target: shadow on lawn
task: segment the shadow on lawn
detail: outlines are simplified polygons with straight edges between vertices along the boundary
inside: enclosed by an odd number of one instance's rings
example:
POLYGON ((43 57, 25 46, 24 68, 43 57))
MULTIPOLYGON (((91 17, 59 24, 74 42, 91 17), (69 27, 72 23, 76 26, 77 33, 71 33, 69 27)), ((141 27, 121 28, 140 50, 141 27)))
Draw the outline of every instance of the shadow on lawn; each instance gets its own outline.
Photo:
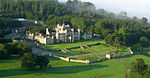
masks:
POLYGON ((81 72, 90 70, 100 68, 108 67, 108 65, 80 65, 76 66, 68 66, 54 67, 46 69, 41 70, 39 69, 31 71, 26 70, 22 69, 12 69, 4 70, 0 70, 0 77, 4 77, 13 76, 20 75, 33 74, 37 74, 41 73, 44 74, 42 73, 47 74, 69 74, 81 72))

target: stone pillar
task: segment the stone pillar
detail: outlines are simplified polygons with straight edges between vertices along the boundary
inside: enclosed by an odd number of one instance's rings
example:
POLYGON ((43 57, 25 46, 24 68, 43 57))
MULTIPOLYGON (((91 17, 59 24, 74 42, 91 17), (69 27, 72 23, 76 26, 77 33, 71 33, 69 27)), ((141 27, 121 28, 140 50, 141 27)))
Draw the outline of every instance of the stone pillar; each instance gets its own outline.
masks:
POLYGON ((70 62, 70 58, 67 57, 67 61, 70 62))
POLYGON ((90 60, 86 59, 86 64, 89 64, 90 62, 90 60))

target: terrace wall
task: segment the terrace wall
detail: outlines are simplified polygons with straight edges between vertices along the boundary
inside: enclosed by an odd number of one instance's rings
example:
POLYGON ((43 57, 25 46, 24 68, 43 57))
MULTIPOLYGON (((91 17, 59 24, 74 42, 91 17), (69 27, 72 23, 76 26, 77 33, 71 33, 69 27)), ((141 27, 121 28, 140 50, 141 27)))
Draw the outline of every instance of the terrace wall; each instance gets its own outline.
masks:
POLYGON ((79 60, 71 59, 67 57, 68 58, 62 57, 58 57, 60 56, 53 55, 53 57, 63 60, 69 62, 75 62, 82 63, 86 63, 87 64, 91 62, 88 60, 79 60))
MULTIPOLYGON (((75 46, 77 47, 66 48, 67 50, 80 48, 85 47, 83 46, 75 46)), ((84 45, 88 47, 100 45, 102 43, 95 43, 97 44, 86 45, 84 45)))

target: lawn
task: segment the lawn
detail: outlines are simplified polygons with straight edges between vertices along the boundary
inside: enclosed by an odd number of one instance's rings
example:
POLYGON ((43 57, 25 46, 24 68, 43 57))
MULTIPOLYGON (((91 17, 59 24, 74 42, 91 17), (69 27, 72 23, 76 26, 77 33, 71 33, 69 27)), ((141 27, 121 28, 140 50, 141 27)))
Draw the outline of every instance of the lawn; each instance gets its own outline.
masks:
POLYGON ((131 66, 131 64, 134 60, 135 62, 137 58, 138 60, 139 58, 144 59, 145 63, 149 65, 150 65, 150 57, 149 57, 142 55, 134 55, 130 57, 124 59, 124 62, 129 66, 131 66))
POLYGON ((128 78, 142 78, 142 77, 133 72, 130 72, 128 78))
POLYGON ((70 51, 74 52, 79 54, 83 52, 84 54, 84 52, 91 53, 95 53, 102 52, 111 51, 113 49, 104 45, 98 45, 96 46, 91 46, 90 48, 84 49, 79 48, 77 49, 71 49, 70 51))
POLYGON ((71 43, 63 43, 50 45, 45 45, 41 46, 44 48, 55 49, 61 49, 73 47, 79 46, 83 46, 93 44, 100 43, 104 42, 104 40, 96 39, 91 39, 93 40, 88 40, 79 42, 71 43))
POLYGON ((89 55, 85 56, 75 57, 71 57, 71 59, 84 60, 88 59, 89 60, 93 60, 105 58, 105 55, 89 55))
POLYGON ((8 60, 0 60, 0 78, 124 78, 126 73, 126 69, 123 64, 115 60, 110 60, 98 63, 95 63, 88 65, 80 63, 72 63, 63 61, 58 59, 52 58, 50 58, 50 63, 52 66, 52 68, 44 69, 42 70, 38 69, 31 71, 24 70, 20 68, 20 63, 18 58, 12 58, 8 60))

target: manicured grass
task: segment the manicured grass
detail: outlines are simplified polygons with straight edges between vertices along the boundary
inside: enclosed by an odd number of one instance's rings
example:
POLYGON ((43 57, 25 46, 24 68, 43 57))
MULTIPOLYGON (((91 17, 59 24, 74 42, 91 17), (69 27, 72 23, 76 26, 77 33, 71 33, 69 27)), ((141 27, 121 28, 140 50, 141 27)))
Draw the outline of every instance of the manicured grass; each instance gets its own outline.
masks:
POLYGON ((119 49, 120 53, 123 54, 129 54, 130 52, 130 50, 128 49, 119 49))
POLYGON ((115 60, 110 60, 98 63, 95 63, 88 65, 80 63, 72 63, 63 61, 58 59, 52 58, 50 58, 50 63, 52 66, 52 68, 44 69, 42 70, 38 69, 31 71, 24 70, 20 68, 20 63, 18 58, 12 58, 8 60, 0 60, 0 77, 5 78, 125 78, 126 70, 126 69, 123 64, 115 60))
POLYGON ((75 57, 70 58, 73 59, 84 60, 88 59, 89 60, 93 60, 105 58, 105 55, 89 55, 85 56, 75 57))
POLYGON ((58 44, 48 45, 44 45, 41 47, 52 49, 61 49, 73 47, 79 46, 83 46, 91 44, 99 43, 102 42, 100 43, 104 42, 104 40, 96 39, 91 39, 93 40, 88 40, 79 42, 71 43, 64 43, 58 44))
POLYGON ((111 51, 113 49, 104 45, 98 45, 96 46, 91 46, 90 48, 84 49, 79 48, 77 49, 71 49, 72 52, 79 53, 79 54, 83 52, 93 53, 102 52, 111 51))
POLYGON ((132 62, 135 61, 137 61, 135 60, 140 58, 144 60, 146 64, 150 65, 150 57, 149 57, 142 55, 134 55, 130 57, 124 59, 124 62, 130 67, 132 62))
POLYGON ((131 71, 128 76, 128 78, 141 78, 143 77, 139 76, 135 73, 131 71))

